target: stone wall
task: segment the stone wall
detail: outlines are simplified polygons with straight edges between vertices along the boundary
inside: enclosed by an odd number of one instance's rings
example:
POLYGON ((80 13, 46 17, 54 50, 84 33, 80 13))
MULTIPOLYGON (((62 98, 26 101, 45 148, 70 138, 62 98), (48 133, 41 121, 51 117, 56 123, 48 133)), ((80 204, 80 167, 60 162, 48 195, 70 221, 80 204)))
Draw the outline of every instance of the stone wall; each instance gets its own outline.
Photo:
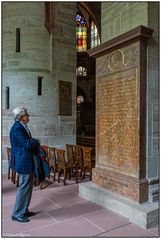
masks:
POLYGON ((157 180, 154 180, 159 178, 159 173, 160 175, 159 168, 160 168, 159 163, 160 158, 159 157, 159 150, 160 134, 159 130, 160 126, 159 127, 160 122, 159 109, 159 90, 160 86, 159 81, 159 3, 155 2, 156 3, 148 3, 148 12, 149 26, 154 29, 153 37, 150 40, 148 44, 148 53, 147 51, 148 57, 147 61, 148 67, 147 82, 147 136, 147 176, 150 182, 149 192, 149 196, 151 201, 155 201, 159 199, 159 185, 157 180))
POLYGON ((142 25, 147 26, 148 22, 148 6, 147 2, 130 2, 126 1, 128 2, 102 2, 101 19, 101 29, 102 27, 101 35, 102 43, 107 41, 115 37, 132 29, 140 25, 142 25))
POLYGON ((147 101, 148 129, 147 127, 148 143, 147 145, 148 149, 147 153, 148 161, 148 177, 151 178, 155 177, 159 177, 159 3, 149 3, 148 5, 149 27, 153 28, 154 30, 153 37, 149 40, 148 47, 148 53, 147 51, 148 57, 147 63, 148 65, 148 74, 147 81, 148 85, 147 92, 147 101))
POLYGON ((44 25, 45 19, 45 2, 4 2, 2 5, 2 54, 3 60, 2 83, 2 110, 3 114, 2 123, 2 141, 4 157, 6 157, 5 148, 9 143, 8 137, 10 128, 13 122, 12 113, 13 108, 17 106, 23 106, 27 107, 30 115, 30 120, 29 125, 33 137, 37 137, 41 139, 42 144, 52 145, 64 147, 65 143, 74 143, 76 128, 75 124, 76 112, 75 108, 76 94, 76 77, 75 70, 76 66, 75 53, 75 15, 76 3, 54 3, 54 15, 55 23, 50 36, 44 25), (72 115, 68 116, 59 116, 59 99, 58 84, 59 80, 69 81, 72 82, 72 115), (15 52, 16 42, 16 28, 20 28, 20 52, 15 52), (6 87, 9 87, 10 95, 10 104, 9 109, 6 109, 6 87), (42 95, 38 95, 38 77, 42 77, 42 95))
MULTIPOLYGON (((64 81, 68 81, 72 82, 72 116, 58 116, 58 120, 57 124, 59 129, 59 136, 60 134, 59 140, 63 144, 68 142, 73 143, 75 142, 76 134, 76 76, 76 56, 75 25, 76 3, 64 2, 60 2, 58 3, 53 3, 54 7, 57 9, 55 19, 55 25, 52 34, 52 54, 51 67, 53 74, 53 79, 56 84, 56 89, 58 86, 59 80, 64 81), (64 138, 61 137, 64 133, 64 138)), ((59 109, 59 104, 57 106, 59 109)), ((58 90, 57 93, 58 95, 58 90)))

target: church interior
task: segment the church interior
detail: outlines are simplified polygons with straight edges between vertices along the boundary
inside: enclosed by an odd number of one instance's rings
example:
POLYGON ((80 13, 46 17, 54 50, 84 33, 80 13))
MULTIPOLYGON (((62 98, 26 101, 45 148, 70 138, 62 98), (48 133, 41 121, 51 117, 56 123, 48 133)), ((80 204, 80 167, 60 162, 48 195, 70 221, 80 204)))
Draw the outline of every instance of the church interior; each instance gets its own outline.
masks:
MULTIPOLYGON (((59 180, 56 169, 64 170, 63 187, 71 189, 70 181, 65 175, 68 166, 56 165, 56 161, 52 162, 52 149, 56 148, 56 158, 61 152, 65 160, 71 157, 75 160, 79 158, 79 166, 73 166, 77 176, 77 169, 83 176, 82 183, 78 183, 78 178, 74 179, 75 189, 79 196, 81 198, 113 212, 146 230, 157 225, 159 221, 159 135, 159 35, 159 2, 135 2, 131 1, 123 2, 114 1, 78 2, 53 1, 49 2, 9 2, 3 1, 1 5, 2 11, 2 75, 2 144, 2 174, 7 178, 10 146, 9 132, 13 122, 12 112, 15 107, 20 106, 26 107, 30 115, 29 127, 34 137, 39 139, 42 145, 48 146, 48 162, 52 169, 55 187, 58 191, 59 180)), ((11 184, 15 189, 18 184, 18 176, 14 171, 5 182, 3 186, 11 184)), ((51 185, 42 190, 45 197, 45 190, 52 191, 51 185)), ((56 204, 56 209, 63 206, 51 200, 52 204, 56 204)), ((100 232, 94 235, 99 236, 100 232)))

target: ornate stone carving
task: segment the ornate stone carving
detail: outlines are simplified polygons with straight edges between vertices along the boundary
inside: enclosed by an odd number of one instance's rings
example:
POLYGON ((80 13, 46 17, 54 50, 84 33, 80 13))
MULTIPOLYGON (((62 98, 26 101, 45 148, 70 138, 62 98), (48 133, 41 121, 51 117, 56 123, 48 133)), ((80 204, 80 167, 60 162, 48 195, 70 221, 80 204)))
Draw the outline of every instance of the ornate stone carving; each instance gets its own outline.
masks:
POLYGON ((121 71, 125 69, 126 70, 132 68, 137 67, 139 63, 139 46, 138 41, 137 43, 131 44, 129 46, 122 48, 119 49, 97 59, 96 65, 97 75, 97 76, 101 76, 105 74, 117 72, 121 71))

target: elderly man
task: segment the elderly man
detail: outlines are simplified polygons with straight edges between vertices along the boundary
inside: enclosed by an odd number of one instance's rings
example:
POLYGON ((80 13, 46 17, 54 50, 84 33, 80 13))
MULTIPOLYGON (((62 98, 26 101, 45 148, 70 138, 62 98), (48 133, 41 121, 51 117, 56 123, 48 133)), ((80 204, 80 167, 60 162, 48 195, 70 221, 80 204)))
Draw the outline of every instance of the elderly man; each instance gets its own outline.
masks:
POLYGON ((29 122, 29 115, 26 108, 22 107, 16 107, 13 111, 15 121, 10 131, 11 153, 11 157, 10 168, 14 169, 19 175, 19 186, 16 193, 16 197, 15 204, 13 210, 12 216, 12 220, 22 222, 28 222, 30 221, 28 217, 35 215, 35 213, 28 210, 31 198, 33 185, 33 173, 34 169, 33 158, 33 154, 36 154, 40 145, 38 141, 31 137, 31 133, 27 127, 27 123, 29 122))

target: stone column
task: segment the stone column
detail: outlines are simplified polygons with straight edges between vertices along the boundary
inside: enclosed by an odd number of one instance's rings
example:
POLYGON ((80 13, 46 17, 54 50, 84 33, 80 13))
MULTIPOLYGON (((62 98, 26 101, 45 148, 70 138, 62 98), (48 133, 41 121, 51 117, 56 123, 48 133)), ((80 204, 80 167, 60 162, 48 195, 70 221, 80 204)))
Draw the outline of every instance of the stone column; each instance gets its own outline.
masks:
POLYGON ((95 48, 88 51, 90 56, 96 57, 96 124, 96 166, 93 170, 92 182, 97 185, 108 190, 130 199, 136 202, 140 203, 148 201, 148 182, 146 178, 146 70, 146 59, 147 41, 150 37, 153 31, 152 29, 142 26, 140 26, 95 48))

